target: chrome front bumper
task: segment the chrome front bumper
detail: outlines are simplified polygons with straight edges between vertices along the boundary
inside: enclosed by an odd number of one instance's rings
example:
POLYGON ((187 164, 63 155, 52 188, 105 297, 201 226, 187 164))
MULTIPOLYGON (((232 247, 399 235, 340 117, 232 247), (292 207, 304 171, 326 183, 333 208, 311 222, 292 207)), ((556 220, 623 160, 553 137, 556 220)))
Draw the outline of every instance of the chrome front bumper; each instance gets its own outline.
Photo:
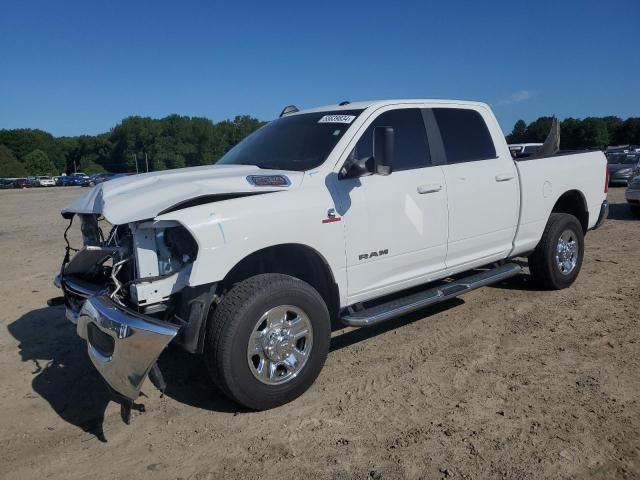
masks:
POLYGON ((96 296, 86 300, 78 316, 77 331, 79 336, 87 341, 89 357, 94 365, 112 389, 133 402, 138 396, 143 383, 161 352, 178 333, 179 327, 153 318, 129 311, 118 305, 106 296, 96 296))
MULTIPOLYGON (((87 341, 88 353, 91 361, 113 391, 126 399, 133 401, 138 397, 143 383, 162 351, 177 334, 179 327, 127 309, 117 304, 107 296, 102 288, 65 275, 64 288, 67 297, 66 317, 77 326, 77 334, 87 341)), ((63 287, 60 277, 55 277, 54 284, 59 287, 63 287)))

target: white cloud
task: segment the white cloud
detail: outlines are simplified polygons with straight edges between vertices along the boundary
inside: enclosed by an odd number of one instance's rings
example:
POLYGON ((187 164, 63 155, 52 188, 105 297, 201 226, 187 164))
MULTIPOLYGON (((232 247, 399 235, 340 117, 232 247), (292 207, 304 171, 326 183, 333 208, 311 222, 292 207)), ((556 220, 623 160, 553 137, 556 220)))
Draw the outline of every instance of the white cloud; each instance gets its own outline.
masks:
POLYGON ((529 90, 518 90, 503 97, 498 103, 500 105, 509 105, 519 103, 527 100, 535 96, 536 92, 529 90))

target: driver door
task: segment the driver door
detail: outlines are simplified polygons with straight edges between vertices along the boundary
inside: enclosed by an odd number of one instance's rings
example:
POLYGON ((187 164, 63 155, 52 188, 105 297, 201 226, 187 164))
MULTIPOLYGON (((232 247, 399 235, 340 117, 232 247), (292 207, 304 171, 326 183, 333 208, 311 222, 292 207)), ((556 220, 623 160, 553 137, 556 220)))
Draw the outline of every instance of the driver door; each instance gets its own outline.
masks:
POLYGON ((394 131, 394 156, 393 171, 389 176, 371 175, 337 180, 335 187, 338 192, 338 208, 345 224, 348 290, 348 302, 354 303, 429 281, 434 274, 444 269, 447 245, 448 222, 446 185, 442 168, 431 163, 425 126, 420 108, 404 108, 385 111, 377 116, 365 130, 349 157, 362 159, 373 156, 373 129, 378 126, 392 127, 394 131))

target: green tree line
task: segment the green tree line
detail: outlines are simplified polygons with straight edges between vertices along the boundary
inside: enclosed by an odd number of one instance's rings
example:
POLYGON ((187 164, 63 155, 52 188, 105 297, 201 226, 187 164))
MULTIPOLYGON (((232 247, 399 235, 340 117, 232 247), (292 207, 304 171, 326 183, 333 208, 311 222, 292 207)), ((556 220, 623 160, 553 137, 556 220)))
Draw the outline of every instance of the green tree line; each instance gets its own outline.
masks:
POLYGON ((20 177, 30 175, 55 175, 80 171, 90 174, 107 171, 115 173, 136 171, 136 158, 139 171, 146 171, 146 159, 150 171, 154 171, 215 163, 226 151, 265 123, 249 116, 241 116, 215 123, 206 118, 170 115, 162 119, 134 116, 126 118, 108 132, 92 136, 56 137, 42 130, 30 129, 0 130, 0 177, 20 177))
MULTIPOLYGON (((631 117, 624 120, 615 116, 607 116, 605 117, 588 117, 584 119, 566 118, 561 123, 561 149, 571 150, 599 148, 616 145, 640 145, 640 117, 631 117)), ((551 129, 552 117, 541 117, 528 124, 522 120, 518 120, 515 124, 511 133, 507 137, 508 143, 542 143, 551 129)))
MULTIPOLYGON (((55 175, 65 172, 81 171, 89 174, 107 171, 115 173, 136 171, 136 158, 140 172, 146 170, 145 155, 151 171, 215 163, 226 151, 265 123, 249 116, 241 116, 215 123, 206 118, 171 115, 161 119, 136 116, 128 117, 108 132, 92 136, 56 137, 42 130, 30 129, 0 130, 0 177, 20 177, 30 175, 55 175)), ((640 117, 631 117, 626 120, 613 116, 580 119, 568 118, 561 122, 561 149, 603 148, 610 145, 634 144, 640 146, 640 117)), ((541 117, 527 125, 523 120, 518 120, 507 139, 510 143, 543 142, 550 129, 552 117, 541 117)))

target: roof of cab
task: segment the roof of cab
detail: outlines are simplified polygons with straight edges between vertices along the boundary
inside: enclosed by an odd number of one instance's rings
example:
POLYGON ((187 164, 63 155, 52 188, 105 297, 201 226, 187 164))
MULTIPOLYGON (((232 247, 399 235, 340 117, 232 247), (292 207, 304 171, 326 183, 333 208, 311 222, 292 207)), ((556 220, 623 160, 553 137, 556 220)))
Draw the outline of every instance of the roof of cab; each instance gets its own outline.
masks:
POLYGON ((301 110, 297 112, 289 114, 286 116, 308 113, 328 111, 357 110, 365 109, 371 107, 377 108, 391 105, 404 104, 454 104, 464 106, 472 106, 489 108, 487 104, 481 102, 461 100, 435 99, 387 99, 385 100, 361 101, 352 102, 342 105, 328 105, 301 110))

